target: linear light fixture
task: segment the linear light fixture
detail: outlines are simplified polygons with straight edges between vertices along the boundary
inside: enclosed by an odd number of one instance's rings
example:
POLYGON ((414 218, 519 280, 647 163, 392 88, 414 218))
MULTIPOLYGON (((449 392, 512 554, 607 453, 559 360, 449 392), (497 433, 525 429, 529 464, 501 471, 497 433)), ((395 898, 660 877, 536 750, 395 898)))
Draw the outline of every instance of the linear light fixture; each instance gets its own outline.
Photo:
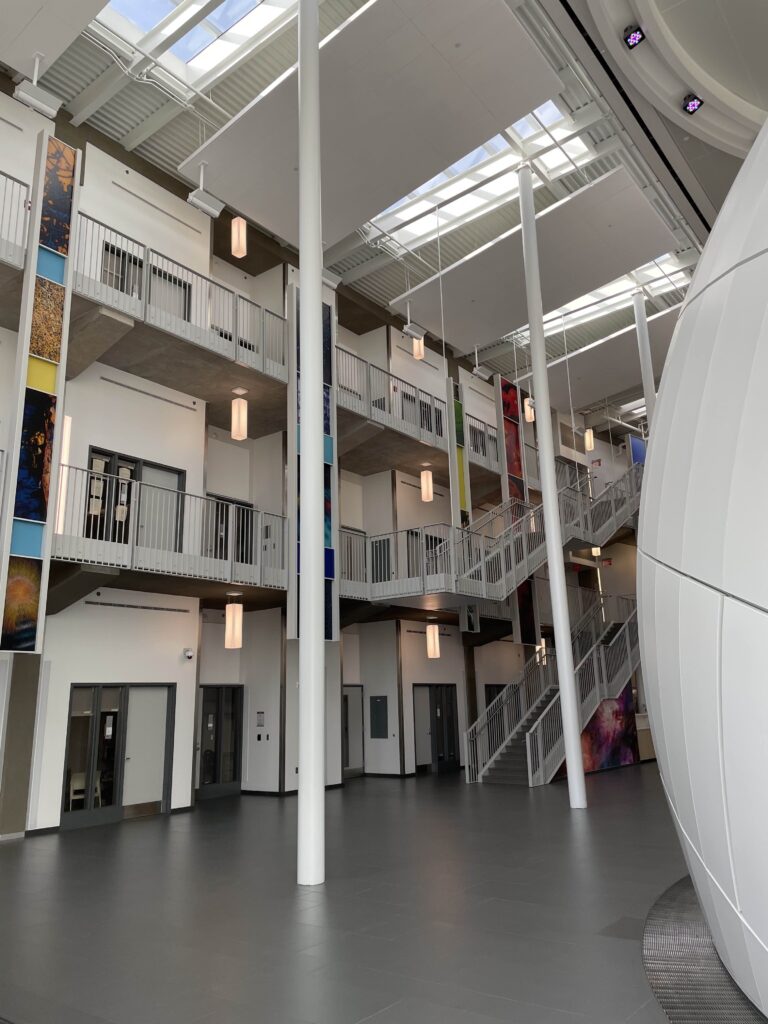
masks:
POLYGON ((247 439, 248 433, 248 405, 246 400, 243 396, 248 393, 246 389, 239 387, 232 390, 237 397, 232 400, 231 407, 231 436, 234 441, 243 441, 247 439))
POLYGON ((585 450, 589 452, 593 451, 595 447, 594 436, 594 430, 590 427, 585 430, 584 438, 585 444, 585 450))
POLYGON ((439 626, 435 623, 429 623, 426 627, 426 633, 427 655, 428 659, 440 659, 440 647, 439 626))
POLYGON ((592 556, 596 558, 600 557, 601 553, 601 548, 598 546, 593 546, 591 549, 592 556))
POLYGON ((531 423, 535 422, 535 413, 534 400, 527 396, 524 400, 524 417, 526 422, 531 423))
POLYGON ((433 484, 433 479, 432 470, 426 469, 421 472, 420 478, 421 488, 421 500, 424 502, 432 502, 434 497, 433 484))

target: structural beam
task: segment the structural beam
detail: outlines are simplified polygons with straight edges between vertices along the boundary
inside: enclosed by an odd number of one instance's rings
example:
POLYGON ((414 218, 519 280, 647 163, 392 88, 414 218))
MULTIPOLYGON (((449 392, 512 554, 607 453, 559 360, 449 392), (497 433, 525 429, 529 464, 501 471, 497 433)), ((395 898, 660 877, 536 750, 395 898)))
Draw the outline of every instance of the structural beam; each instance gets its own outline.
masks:
POLYGON ((646 415, 649 431, 650 431, 655 408, 656 394, 647 318, 645 304, 645 298, 641 288, 633 292, 633 303, 639 352, 644 397, 646 405, 646 415))
POLYGON ((301 885, 323 884, 325 877, 325 719, 324 554, 324 463, 322 290, 323 273, 320 152, 319 0, 299 0, 299 178, 300 398, 301 420, 300 481, 301 508, 300 529, 299 657, 299 745, 297 882, 301 885))
POLYGON ((554 623, 557 665, 570 805, 574 809, 587 807, 581 744, 580 702, 577 693, 572 650, 570 621, 564 570, 563 547, 558 501, 546 356, 536 223, 531 165, 526 163, 519 170, 519 181, 524 267, 534 389, 541 415, 537 416, 537 431, 539 446, 541 485, 552 610, 554 623))

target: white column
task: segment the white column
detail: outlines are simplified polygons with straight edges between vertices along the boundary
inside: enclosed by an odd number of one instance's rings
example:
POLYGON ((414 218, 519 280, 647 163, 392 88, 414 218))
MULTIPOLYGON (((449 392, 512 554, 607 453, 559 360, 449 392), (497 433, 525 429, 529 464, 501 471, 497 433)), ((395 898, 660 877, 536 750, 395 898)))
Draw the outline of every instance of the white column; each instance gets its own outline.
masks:
POLYGON ((646 416, 650 433, 655 406, 656 394, 644 295, 641 289, 637 289, 633 294, 633 303, 640 360, 643 389, 646 406, 646 416))
POLYGON ((300 470, 299 713, 297 882, 301 885, 323 884, 325 877, 325 651, 324 628, 324 501, 322 276, 319 61, 319 0, 299 0, 299 190, 300 470))
POLYGON ((556 478, 543 321, 543 315, 531 166, 525 163, 519 170, 520 205, 533 382, 536 399, 541 486, 551 599, 555 632, 556 662, 558 675, 570 804, 571 808, 583 808, 587 806, 581 745, 580 711, 575 679, 556 478))

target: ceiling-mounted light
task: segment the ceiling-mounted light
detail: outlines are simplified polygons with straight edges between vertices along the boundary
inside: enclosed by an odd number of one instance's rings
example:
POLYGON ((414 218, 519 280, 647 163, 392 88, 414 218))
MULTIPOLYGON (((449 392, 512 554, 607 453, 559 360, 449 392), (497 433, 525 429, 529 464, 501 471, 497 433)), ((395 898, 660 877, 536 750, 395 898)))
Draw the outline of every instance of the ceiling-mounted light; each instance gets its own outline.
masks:
POLYGON ((207 164, 205 161, 201 161, 200 166, 199 183, 199 187, 188 194, 187 202, 211 218, 216 219, 220 214, 224 208, 225 204, 210 193, 205 190, 204 185, 204 175, 207 164))
POLYGON ((412 340, 412 348, 413 358, 420 361, 425 358, 425 352, 424 337, 414 337, 412 340))
POLYGON ((685 96, 682 102, 682 110, 689 115, 693 115, 700 109, 704 102, 701 98, 691 92, 685 96))
POLYGON ((247 401, 242 396, 247 394, 247 390, 243 388, 240 387, 233 389, 233 394, 239 396, 232 400, 231 407, 231 436, 233 440, 238 441, 246 440, 248 435, 248 408, 247 401))
POLYGON ((585 450, 589 452, 593 451, 595 447, 594 436, 594 432, 592 427, 585 429, 584 439, 585 445, 585 450))
POLYGON ((407 321, 403 328, 403 333, 412 339, 413 345, 413 358, 417 360, 423 360, 425 356, 425 351, 424 340, 426 332, 421 326, 411 320, 410 311, 410 303, 406 302, 406 313, 407 321))
POLYGON ((231 226, 231 253, 233 257, 240 258, 247 256, 247 224, 244 218, 239 216, 232 219, 231 226))
POLYGON ((601 554, 601 548, 598 546, 593 546, 591 549, 592 556, 596 558, 598 558, 601 554))
POLYGON ((229 600, 226 606, 225 615, 225 649, 242 649, 243 604, 238 599, 242 596, 241 592, 227 592, 229 600))
POLYGON ((636 25, 630 25, 625 28, 623 34, 623 38, 626 45, 630 50, 638 46, 646 37, 641 27, 636 25))
POLYGON ((440 659, 440 647, 439 626, 435 623, 429 623, 426 628, 426 634, 427 656, 430 659, 440 659))
POLYGON ((426 469, 421 472, 420 478, 421 488, 421 500, 424 502, 432 502, 434 497, 433 486, 433 479, 432 470, 426 469))
POLYGON ((524 417, 526 422, 531 423, 535 422, 535 410, 533 398, 527 397, 524 400, 524 417))

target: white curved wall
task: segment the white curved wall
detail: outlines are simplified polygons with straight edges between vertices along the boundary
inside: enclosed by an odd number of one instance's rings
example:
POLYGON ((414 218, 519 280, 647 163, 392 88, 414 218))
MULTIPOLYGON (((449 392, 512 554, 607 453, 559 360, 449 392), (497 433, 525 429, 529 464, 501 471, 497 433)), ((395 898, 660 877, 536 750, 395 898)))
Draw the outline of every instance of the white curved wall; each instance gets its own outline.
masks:
POLYGON ((638 548, 640 630, 649 714, 661 774, 686 859, 720 956, 740 986, 763 1012, 768 1012, 768 811, 765 791, 768 767, 768 125, 761 132, 721 212, 698 267, 676 329, 662 379, 644 477, 638 548))

